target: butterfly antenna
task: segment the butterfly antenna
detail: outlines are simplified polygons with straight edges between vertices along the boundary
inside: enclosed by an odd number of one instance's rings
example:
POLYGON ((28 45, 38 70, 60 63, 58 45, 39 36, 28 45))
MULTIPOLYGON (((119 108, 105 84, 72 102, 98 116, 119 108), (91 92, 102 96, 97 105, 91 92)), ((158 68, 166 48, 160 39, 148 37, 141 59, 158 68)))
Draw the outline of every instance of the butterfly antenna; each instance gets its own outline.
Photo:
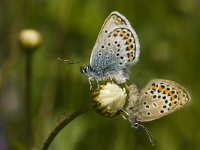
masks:
POLYGON ((147 134, 151 144, 152 144, 153 147, 156 143, 156 140, 155 139, 151 133, 146 126, 145 126, 141 124, 139 126, 143 128, 147 134))
POLYGON ((59 58, 56 58, 60 61, 61 61, 66 64, 79 64, 83 65, 81 62, 77 61, 72 61, 59 58))
POLYGON ((122 114, 121 112, 121 114, 124 119, 129 121, 129 122, 133 123, 132 127, 136 128, 141 127, 144 129, 147 134, 151 144, 152 144, 153 147, 156 143, 156 141, 151 133, 146 126, 143 125, 137 122, 135 122, 132 120, 131 119, 129 115, 125 110, 121 109, 122 114))

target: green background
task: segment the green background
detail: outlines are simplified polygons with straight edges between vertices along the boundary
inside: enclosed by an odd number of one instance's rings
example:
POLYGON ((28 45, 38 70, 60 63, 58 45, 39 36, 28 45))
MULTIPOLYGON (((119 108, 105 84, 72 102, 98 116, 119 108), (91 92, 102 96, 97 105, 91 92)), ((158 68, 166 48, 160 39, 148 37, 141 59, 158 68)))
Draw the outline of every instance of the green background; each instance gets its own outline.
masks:
POLYGON ((100 116, 95 111, 91 111, 76 119, 68 126, 62 130, 51 145, 50 150, 119 150, 150 149, 169 150, 200 149, 200 100, 199 100, 200 88, 200 0, 176 0, 160 1, 154 0, 150 1, 146 0, 52 0, 15 0, 11 1, 5 0, 1 0, 0 3, 0 140, 7 149, 25 150, 26 136, 24 114, 24 96, 26 92, 25 85, 25 55, 20 49, 18 42, 18 37, 19 33, 22 29, 31 28, 38 30, 41 34, 43 38, 43 44, 34 54, 32 62, 32 107, 31 118, 33 134, 33 143, 35 150, 40 149, 44 140, 63 114, 69 113, 75 110, 82 105, 89 103, 91 100, 88 81, 86 77, 80 73, 79 65, 66 65, 57 60, 58 57, 73 60, 78 60, 88 65, 91 52, 101 27, 106 17, 113 11, 118 11, 127 17, 138 35, 141 47, 141 54, 138 63, 130 69, 131 75, 129 83, 134 82, 141 88, 145 86, 150 80, 155 78, 168 79, 178 82, 185 87, 190 92, 192 99, 189 105, 183 109, 168 116, 145 124, 152 133, 157 142, 156 146, 152 147, 144 130, 131 128, 129 123, 120 116, 111 119, 100 116))

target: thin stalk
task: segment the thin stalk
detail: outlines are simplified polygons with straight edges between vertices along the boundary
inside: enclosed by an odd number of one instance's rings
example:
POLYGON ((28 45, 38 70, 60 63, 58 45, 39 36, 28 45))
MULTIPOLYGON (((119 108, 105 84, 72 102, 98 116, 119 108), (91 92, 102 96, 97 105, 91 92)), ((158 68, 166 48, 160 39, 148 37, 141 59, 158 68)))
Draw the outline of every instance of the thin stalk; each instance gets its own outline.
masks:
POLYGON ((32 99, 32 84, 31 80, 32 76, 31 78, 32 72, 32 66, 31 62, 32 58, 32 54, 28 53, 26 54, 26 58, 25 75, 25 101, 24 103, 25 107, 24 105, 25 109, 24 107, 25 113, 25 131, 26 137, 25 135, 26 139, 25 138, 26 142, 27 149, 31 149, 33 142, 33 137, 32 128, 31 117, 32 119, 31 114, 32 110, 31 109, 32 105, 31 107, 32 99))
POLYGON ((66 116, 63 117, 54 128, 50 133, 49 135, 45 141, 42 147, 42 150, 46 150, 48 149, 50 145, 53 141, 59 132, 67 125, 73 120, 84 113, 90 110, 94 107, 94 104, 93 103, 89 103, 89 104, 83 106, 79 108, 70 114, 66 116))

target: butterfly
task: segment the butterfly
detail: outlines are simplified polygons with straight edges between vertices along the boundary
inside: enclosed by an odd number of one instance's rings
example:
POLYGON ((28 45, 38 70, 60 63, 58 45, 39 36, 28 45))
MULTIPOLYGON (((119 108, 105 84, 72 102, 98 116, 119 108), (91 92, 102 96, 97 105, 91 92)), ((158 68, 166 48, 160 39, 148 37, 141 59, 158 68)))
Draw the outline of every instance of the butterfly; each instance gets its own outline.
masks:
POLYGON ((90 64, 86 66, 80 68, 81 72, 88 77, 89 81, 92 80, 100 81, 113 80, 120 84, 125 83, 129 79, 128 70, 128 66, 138 61, 140 50, 139 40, 135 31, 131 26, 128 20, 124 16, 119 13, 115 11, 110 14, 105 21, 102 27, 95 44, 93 48, 92 53, 90 59, 90 64))
POLYGON ((136 127, 138 126, 140 122, 146 122, 155 120, 172 113, 182 108, 189 102, 191 98, 189 94, 185 88, 179 84, 173 81, 161 79, 154 79, 149 82, 144 89, 142 89, 140 93, 136 86, 137 85, 132 84, 129 88, 129 103, 127 108, 126 109, 127 113, 129 117, 129 121, 136 127))

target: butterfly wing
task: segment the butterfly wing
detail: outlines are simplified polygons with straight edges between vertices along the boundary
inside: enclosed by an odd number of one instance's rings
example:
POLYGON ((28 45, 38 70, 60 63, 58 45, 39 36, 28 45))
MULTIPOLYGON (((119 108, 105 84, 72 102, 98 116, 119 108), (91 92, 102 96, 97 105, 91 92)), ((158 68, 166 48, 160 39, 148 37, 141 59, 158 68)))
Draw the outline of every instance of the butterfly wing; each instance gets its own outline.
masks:
POLYGON ((135 117, 137 121, 142 122, 151 121, 157 119, 174 112, 175 111, 181 108, 190 101, 190 96, 186 89, 177 83, 173 81, 160 79, 156 79, 149 82, 145 88, 140 92, 138 103, 134 106, 132 106, 132 111, 129 110, 131 114, 131 115, 135 117))
POLYGON ((114 70, 122 68, 126 68, 127 65, 136 62, 138 59, 140 51, 139 50, 139 43, 137 35, 133 28, 131 26, 129 22, 124 16, 117 12, 112 12, 105 21, 98 36, 97 40, 93 49, 92 52, 90 60, 90 65, 97 70, 102 70, 106 72, 108 71, 107 68, 109 68, 109 70, 114 70))

